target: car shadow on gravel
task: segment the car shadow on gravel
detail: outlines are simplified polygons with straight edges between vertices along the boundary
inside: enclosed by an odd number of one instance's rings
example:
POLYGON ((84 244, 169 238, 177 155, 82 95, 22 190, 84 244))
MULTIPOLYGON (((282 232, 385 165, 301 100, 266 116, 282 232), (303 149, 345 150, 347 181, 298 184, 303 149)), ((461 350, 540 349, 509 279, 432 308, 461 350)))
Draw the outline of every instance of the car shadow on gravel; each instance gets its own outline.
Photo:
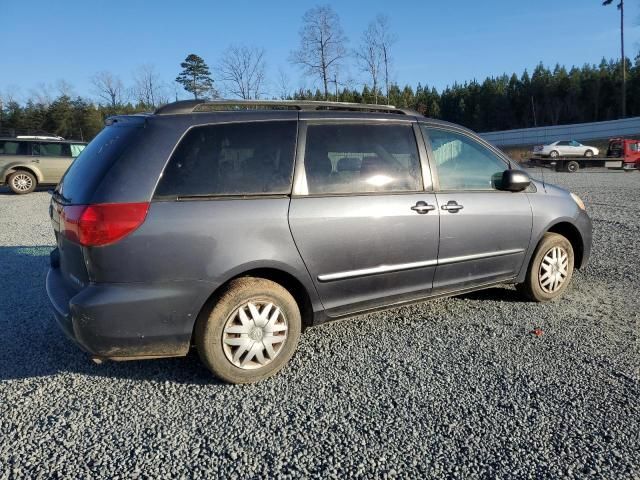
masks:
POLYGON ((108 362, 98 365, 92 362, 90 356, 66 338, 56 324, 50 309, 46 292, 45 281, 49 263, 49 254, 53 247, 48 245, 0 247, 0 382, 33 378, 69 372, 84 375, 155 382, 174 382, 192 384, 221 384, 199 361, 197 354, 193 351, 185 358, 179 358, 125 362, 108 362))
MULTIPOLYGON (((5 185, 1 186, 0 187, 0 196, 15 196, 17 197, 18 195, 14 193, 5 185)), ((49 185, 47 186, 39 186, 33 191, 36 192, 46 192, 56 187, 54 186, 49 185)))
POLYGON ((466 300, 494 301, 498 301, 519 303, 528 302, 517 290, 508 288, 506 287, 494 287, 476 291, 456 296, 455 298, 468 299, 466 300))

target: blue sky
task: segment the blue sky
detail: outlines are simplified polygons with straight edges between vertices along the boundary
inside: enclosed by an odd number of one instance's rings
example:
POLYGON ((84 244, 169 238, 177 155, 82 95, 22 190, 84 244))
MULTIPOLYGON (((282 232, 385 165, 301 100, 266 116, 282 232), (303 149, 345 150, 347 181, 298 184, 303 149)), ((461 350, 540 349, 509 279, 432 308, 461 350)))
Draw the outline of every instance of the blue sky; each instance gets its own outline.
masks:
MULTIPOLYGON (((54 85, 60 78, 70 82, 76 94, 91 96, 89 77, 97 71, 108 70, 120 76, 126 85, 131 83, 131 74, 140 64, 153 64, 165 81, 172 81, 180 70, 179 64, 188 53, 197 53, 213 68, 224 49, 231 43, 262 46, 267 50, 268 74, 274 81, 279 67, 286 69, 293 87, 315 85, 286 61, 291 49, 296 47, 303 12, 320 2, 306 0, 288 1, 190 1, 86 0, 80 1, 0 0, 0 43, 3 47, 0 65, 0 92, 10 90, 24 97, 41 84, 54 85)), ((530 70, 541 60, 547 65, 598 63, 602 57, 613 58, 619 55, 619 15, 615 6, 601 7, 601 0, 560 0, 512 1, 502 0, 396 1, 369 0, 329 2, 339 15, 351 47, 356 47, 362 31, 377 13, 389 15, 398 40, 394 47, 394 77, 397 82, 414 86, 419 82, 441 88, 453 83, 492 75, 530 70)), ((640 49, 640 0, 626 0, 626 46, 629 57, 633 58, 640 49)), ((363 76, 352 66, 348 74, 360 85, 363 76)))

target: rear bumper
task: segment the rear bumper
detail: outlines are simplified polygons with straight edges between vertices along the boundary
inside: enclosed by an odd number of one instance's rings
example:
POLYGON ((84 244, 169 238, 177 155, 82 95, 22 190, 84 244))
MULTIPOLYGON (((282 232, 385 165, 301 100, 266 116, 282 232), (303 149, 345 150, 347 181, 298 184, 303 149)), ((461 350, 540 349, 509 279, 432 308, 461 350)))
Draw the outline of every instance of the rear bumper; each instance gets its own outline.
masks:
POLYGON ((46 288, 55 319, 63 332, 82 349, 96 357, 116 359, 123 358, 166 357, 183 356, 188 353, 194 324, 200 307, 206 299, 199 300, 208 287, 198 285, 194 288, 193 282, 179 282, 163 285, 129 284, 90 284, 78 292, 69 288, 59 268, 51 267, 47 275, 46 288))

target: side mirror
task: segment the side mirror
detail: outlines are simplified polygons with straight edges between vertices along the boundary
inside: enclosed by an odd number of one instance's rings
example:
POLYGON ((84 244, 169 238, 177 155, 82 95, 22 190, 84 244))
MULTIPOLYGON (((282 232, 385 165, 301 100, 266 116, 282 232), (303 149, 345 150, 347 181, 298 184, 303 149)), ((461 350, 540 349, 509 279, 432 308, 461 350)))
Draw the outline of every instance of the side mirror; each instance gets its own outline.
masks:
POLYGON ((518 192, 527 188, 531 184, 531 179, 527 173, 521 170, 512 170, 510 169, 503 172, 500 180, 496 186, 500 190, 518 192))

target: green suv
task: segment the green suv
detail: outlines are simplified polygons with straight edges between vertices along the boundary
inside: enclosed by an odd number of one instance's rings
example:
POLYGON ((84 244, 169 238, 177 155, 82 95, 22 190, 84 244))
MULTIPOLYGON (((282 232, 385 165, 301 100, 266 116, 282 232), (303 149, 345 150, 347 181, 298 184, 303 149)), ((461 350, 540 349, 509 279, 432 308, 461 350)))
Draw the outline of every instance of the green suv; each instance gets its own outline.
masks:
POLYGON ((57 184, 73 161, 82 151, 87 143, 69 140, 65 140, 60 137, 38 136, 20 136, 16 137, 0 137, 0 185, 7 184, 15 194, 24 194, 32 192, 39 185, 49 184, 53 185, 57 184))

